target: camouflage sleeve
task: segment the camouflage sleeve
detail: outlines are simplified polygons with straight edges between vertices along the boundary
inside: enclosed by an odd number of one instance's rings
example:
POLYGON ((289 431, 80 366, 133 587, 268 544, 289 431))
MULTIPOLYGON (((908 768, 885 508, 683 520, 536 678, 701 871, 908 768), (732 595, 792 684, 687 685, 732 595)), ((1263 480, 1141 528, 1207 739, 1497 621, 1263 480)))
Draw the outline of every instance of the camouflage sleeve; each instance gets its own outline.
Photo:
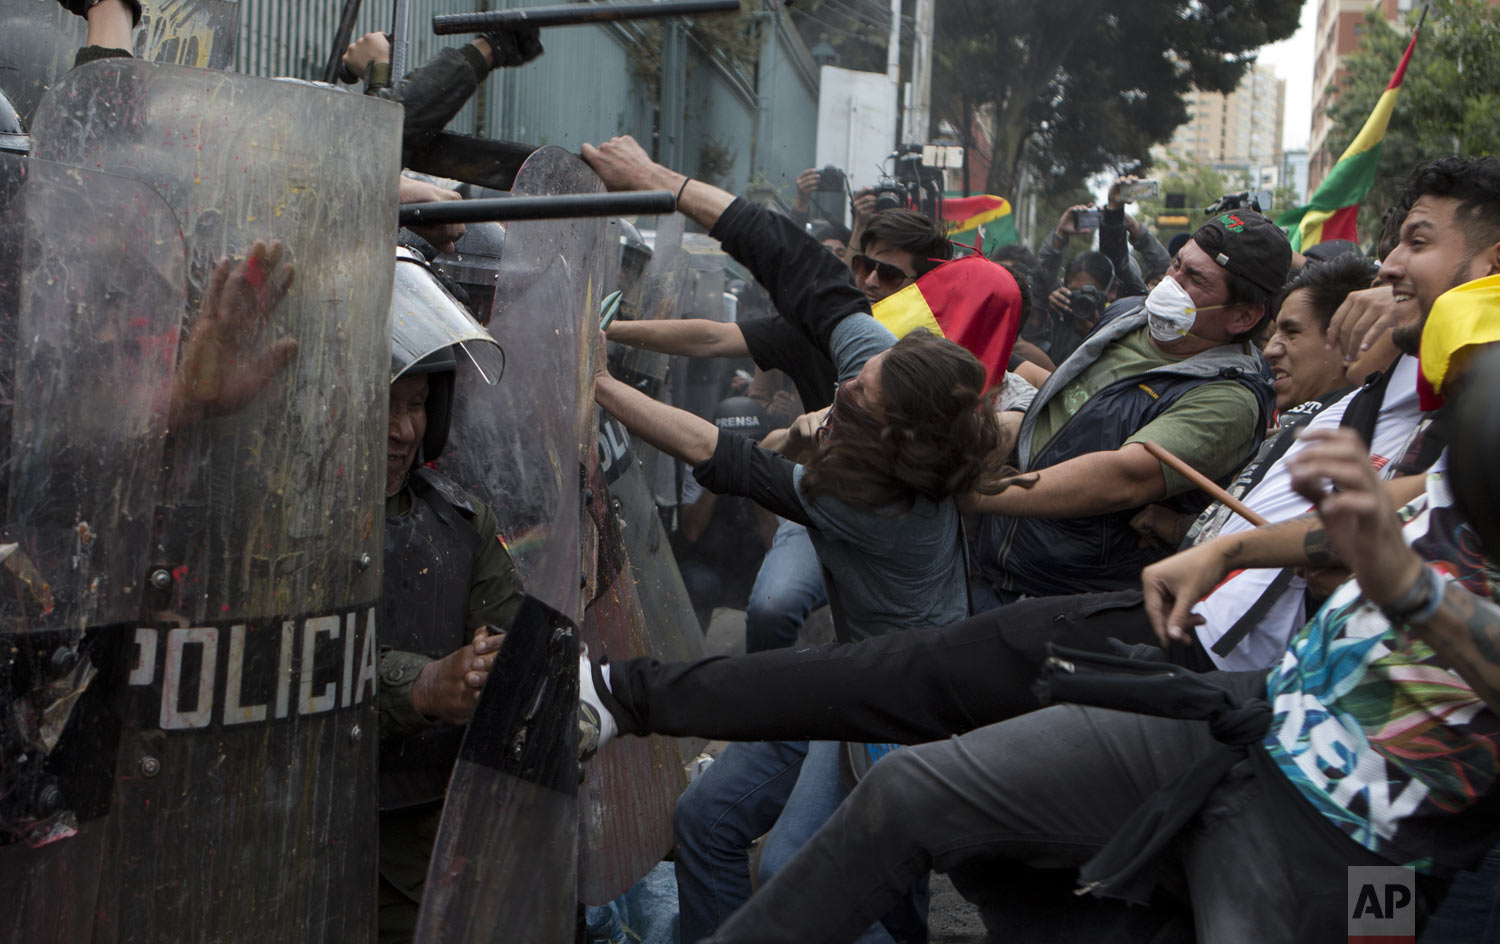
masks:
POLYGON ((378 668, 379 682, 377 687, 376 702, 381 738, 404 737, 438 726, 438 722, 423 715, 412 706, 410 699, 410 689, 421 670, 432 660, 422 654, 387 649, 380 652, 378 668))
POLYGON ((486 504, 475 502, 478 513, 472 524, 481 536, 473 560, 468 607, 468 625, 470 629, 483 625, 507 629, 517 613, 525 593, 524 586, 498 530, 498 523, 494 514, 486 504))

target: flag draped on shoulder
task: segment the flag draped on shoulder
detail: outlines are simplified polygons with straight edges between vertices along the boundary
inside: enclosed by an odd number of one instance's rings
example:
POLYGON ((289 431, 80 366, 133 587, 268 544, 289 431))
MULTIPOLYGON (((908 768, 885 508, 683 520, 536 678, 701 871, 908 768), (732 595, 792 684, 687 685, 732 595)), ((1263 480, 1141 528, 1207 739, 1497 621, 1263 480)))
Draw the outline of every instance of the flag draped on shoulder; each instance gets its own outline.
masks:
POLYGON ((874 317, 900 338, 919 327, 959 344, 975 355, 986 368, 986 390, 1003 380, 1023 313, 1019 288, 1007 269, 979 255, 969 255, 940 264, 913 283, 873 305, 874 317))
POLYGON ((1372 186, 1383 139, 1403 80, 1419 36, 1421 25, 1420 21, 1391 79, 1359 133, 1322 181, 1308 204, 1289 210, 1277 219, 1277 225, 1291 228, 1290 237, 1293 250, 1301 252, 1323 241, 1340 239, 1358 242, 1356 223, 1358 204, 1372 186))
POLYGON ((1004 198, 992 195, 977 195, 968 197, 942 197, 941 213, 951 241, 974 247, 981 253, 988 253, 998 246, 1016 242, 1018 237, 1010 202, 1004 198))

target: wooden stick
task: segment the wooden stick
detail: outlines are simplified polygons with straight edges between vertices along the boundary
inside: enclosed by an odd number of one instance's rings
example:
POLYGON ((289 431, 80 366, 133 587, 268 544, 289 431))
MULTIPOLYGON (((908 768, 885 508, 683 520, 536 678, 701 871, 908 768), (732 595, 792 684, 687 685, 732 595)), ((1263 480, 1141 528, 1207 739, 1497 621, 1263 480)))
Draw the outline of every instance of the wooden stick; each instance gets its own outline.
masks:
POLYGON ((1247 521, 1258 527, 1268 524, 1267 520, 1253 511, 1217 484, 1157 443, 1147 441, 1142 443, 1153 456, 1179 473, 1212 498, 1221 502, 1247 521))

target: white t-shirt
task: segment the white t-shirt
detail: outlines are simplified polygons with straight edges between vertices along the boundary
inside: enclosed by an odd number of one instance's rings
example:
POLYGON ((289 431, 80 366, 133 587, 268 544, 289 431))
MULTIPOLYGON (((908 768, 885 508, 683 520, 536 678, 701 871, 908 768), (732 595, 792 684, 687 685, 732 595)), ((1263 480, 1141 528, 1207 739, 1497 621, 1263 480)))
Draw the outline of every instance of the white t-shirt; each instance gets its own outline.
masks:
MULTIPOLYGON (((1305 581, 1295 575, 1249 635, 1227 656, 1222 657, 1212 651, 1212 645, 1234 626, 1235 622, 1256 603, 1280 572, 1277 568, 1236 571, 1193 609, 1207 620, 1197 630, 1200 641, 1218 667, 1225 670, 1249 670, 1269 667, 1281 661, 1291 634, 1305 623, 1305 581)), ((1417 358, 1404 355, 1397 363, 1385 391, 1372 444, 1371 461, 1384 478, 1392 463, 1402 455, 1421 416, 1416 390, 1417 358)), ((1309 503, 1292 489, 1285 460, 1298 453, 1305 443, 1295 442, 1241 501, 1272 523, 1293 519, 1311 510, 1309 503)), ((1354 395, 1350 395, 1323 409, 1306 424, 1307 429, 1336 429, 1354 395)), ((1255 526, 1232 513, 1217 533, 1224 535, 1250 530, 1255 526)))

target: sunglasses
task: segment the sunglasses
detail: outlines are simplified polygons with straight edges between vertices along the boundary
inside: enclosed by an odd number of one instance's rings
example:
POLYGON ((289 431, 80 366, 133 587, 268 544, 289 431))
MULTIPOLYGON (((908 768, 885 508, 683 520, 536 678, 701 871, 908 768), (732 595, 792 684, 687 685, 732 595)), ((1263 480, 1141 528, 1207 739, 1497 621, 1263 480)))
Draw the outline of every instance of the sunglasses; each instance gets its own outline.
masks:
POLYGON ((863 280, 873 271, 884 288, 896 287, 916 277, 893 264, 879 261, 863 253, 856 253, 849 257, 850 267, 859 280, 863 280))

